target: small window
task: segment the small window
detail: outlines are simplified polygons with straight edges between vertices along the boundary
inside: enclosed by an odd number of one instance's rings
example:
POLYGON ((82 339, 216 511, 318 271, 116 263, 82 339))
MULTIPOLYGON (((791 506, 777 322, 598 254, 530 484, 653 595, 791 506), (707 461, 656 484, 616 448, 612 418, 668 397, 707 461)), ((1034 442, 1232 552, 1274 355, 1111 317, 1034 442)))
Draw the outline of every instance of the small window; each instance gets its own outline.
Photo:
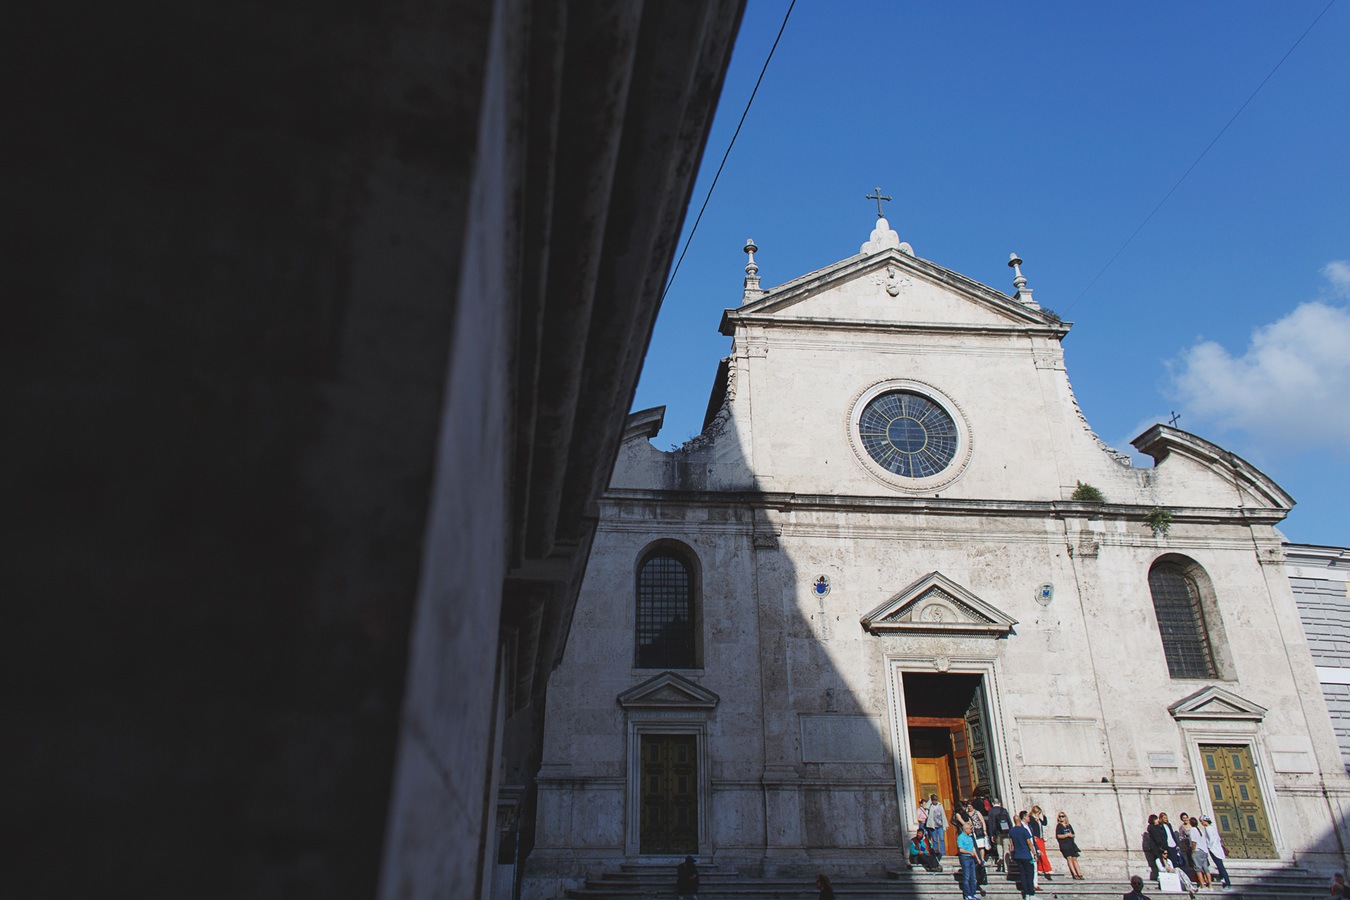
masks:
POLYGON ((636 662, 637 668, 691 668, 696 666, 696 614, 694 582, 690 566, 678 555, 665 549, 648 554, 639 568, 637 582, 636 662))
POLYGON ((1217 677, 1214 660, 1201 602, 1200 592, 1194 579, 1180 566, 1173 563, 1158 563, 1150 571, 1148 579, 1170 675, 1174 678, 1208 678, 1217 677))

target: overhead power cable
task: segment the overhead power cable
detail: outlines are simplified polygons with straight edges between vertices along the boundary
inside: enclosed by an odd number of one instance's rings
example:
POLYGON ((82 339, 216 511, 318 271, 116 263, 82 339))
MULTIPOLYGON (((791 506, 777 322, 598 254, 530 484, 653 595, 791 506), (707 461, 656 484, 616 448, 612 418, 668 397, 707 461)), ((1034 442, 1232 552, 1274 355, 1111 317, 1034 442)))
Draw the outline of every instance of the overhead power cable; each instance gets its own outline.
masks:
POLYGON ((761 83, 795 6, 796 0, 792 0, 785 14, 777 34, 763 65, 740 119, 727 147, 683 248, 662 294, 662 302, 668 293, 710 200, 711 196, 752 105, 761 83))
POLYGON ((1184 181, 1283 64, 1336 1, 1330 0, 1326 6, 1291 46, 1215 136, 1115 253, 1074 300, 1065 309, 1065 314, 1083 298, 1097 281, 1111 266, 1184 181))

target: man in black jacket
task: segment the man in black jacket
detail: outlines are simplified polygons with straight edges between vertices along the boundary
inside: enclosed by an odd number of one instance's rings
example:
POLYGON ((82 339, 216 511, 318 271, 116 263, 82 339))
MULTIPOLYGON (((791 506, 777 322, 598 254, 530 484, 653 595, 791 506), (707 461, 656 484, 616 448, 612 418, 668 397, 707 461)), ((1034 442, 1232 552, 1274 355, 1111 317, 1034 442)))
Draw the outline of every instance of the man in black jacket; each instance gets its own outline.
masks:
POLYGON ((1167 838, 1164 831, 1158 824, 1158 817, 1155 813, 1148 816, 1148 825, 1143 835, 1143 841, 1142 848, 1149 866, 1150 874, 1148 878, 1152 881, 1157 881, 1159 872, 1159 860, 1165 857, 1165 843, 1159 844, 1167 838))
POLYGON ((998 798, 993 798, 991 806, 986 817, 987 830, 990 843, 990 854, 996 863, 997 871, 1002 872, 1005 868, 1002 846, 1003 837, 1010 832, 1013 826, 1010 814, 1002 805, 998 798))
POLYGON ((1157 839, 1158 846, 1163 856, 1171 860, 1176 869, 1186 869, 1181 852, 1180 839, 1169 822, 1168 815, 1164 812, 1159 814, 1157 824, 1161 833, 1157 839))

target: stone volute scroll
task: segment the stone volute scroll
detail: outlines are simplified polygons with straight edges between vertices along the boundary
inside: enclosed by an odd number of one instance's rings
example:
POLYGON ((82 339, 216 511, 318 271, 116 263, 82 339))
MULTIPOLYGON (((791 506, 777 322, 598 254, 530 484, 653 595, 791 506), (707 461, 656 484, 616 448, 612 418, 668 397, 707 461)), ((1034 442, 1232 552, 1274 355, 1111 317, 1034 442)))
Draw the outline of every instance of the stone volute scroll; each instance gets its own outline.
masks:
POLYGON ((876 634, 971 635, 994 637, 1006 637, 1018 621, 939 572, 931 572, 897 593, 863 617, 860 621, 865 631, 876 634))

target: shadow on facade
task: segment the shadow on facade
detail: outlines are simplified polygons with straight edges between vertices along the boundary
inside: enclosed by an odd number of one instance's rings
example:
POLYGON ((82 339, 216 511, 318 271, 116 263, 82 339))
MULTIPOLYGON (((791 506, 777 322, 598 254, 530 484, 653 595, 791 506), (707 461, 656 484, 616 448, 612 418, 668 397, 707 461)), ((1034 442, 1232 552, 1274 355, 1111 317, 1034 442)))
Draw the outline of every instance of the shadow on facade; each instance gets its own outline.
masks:
MULTIPOLYGON (((1012 788, 992 695, 993 664, 945 658, 953 643, 910 621, 934 591, 948 599, 940 582, 923 583, 922 553, 912 552, 882 577, 892 594, 862 590, 854 573, 876 566, 875 548, 846 538, 840 497, 806 497, 767 490, 753 475, 752 442, 731 413, 736 377, 724 362, 704 432, 681 448, 662 453, 650 444, 661 426, 662 409, 633 413, 601 514, 564 661, 550 681, 536 830, 522 822, 519 846, 533 850, 523 872, 524 897, 545 897, 626 863, 673 867, 685 855, 748 875, 813 875, 816 871, 880 873, 900 862, 918 791, 938 794, 949 813, 955 800, 978 792, 998 794, 1012 788), (638 634, 637 572, 654 548, 673 548, 690 561, 696 584, 698 664, 686 667, 644 667, 638 634), (895 603, 889 619, 866 626, 861 620, 879 599, 895 603)), ((975 637, 991 660, 1004 635, 995 630, 975 637)))
MULTIPOLYGON (((732 412, 737 378, 724 362, 703 434, 668 453, 653 448, 663 410, 632 414, 601 514, 564 661, 550 682, 535 831, 521 842, 533 848, 521 879, 524 897, 547 897, 622 866, 670 871, 688 853, 718 871, 764 876, 873 875, 901 868, 919 797, 936 793, 950 816, 955 800, 982 794, 999 797, 1012 813, 1039 803, 1050 820, 1063 808, 1078 828, 1088 876, 1128 881, 1129 873, 1148 874, 1139 841, 1149 810, 1214 811, 1200 802, 1207 783, 1148 788, 1115 783, 1115 770, 1105 765, 1087 781, 1027 783, 1022 746, 1011 733, 1010 697, 1045 688, 1036 678, 1012 684, 1005 651, 1022 634, 1060 626, 1027 596, 1021 625, 990 602, 1007 594, 991 588, 983 599, 941 572, 956 569, 976 587, 998 582, 999 557, 945 564, 922 535, 924 517, 890 499, 779 492, 753 474, 770 470, 732 412), (654 548, 683 548, 695 578, 697 665, 643 666, 637 626, 638 571, 654 548), (855 525, 864 519, 873 533, 861 538, 855 525)), ((1307 890, 1319 879, 1288 872, 1274 859, 1233 865, 1235 884, 1249 891, 1307 890)), ((1336 827, 1308 842, 1287 822, 1279 848, 1313 852, 1322 860, 1346 858, 1336 827)), ((1046 843, 1061 878, 1068 878, 1052 837, 1046 843)), ((1051 654, 1045 678, 1062 677, 1051 654)))

